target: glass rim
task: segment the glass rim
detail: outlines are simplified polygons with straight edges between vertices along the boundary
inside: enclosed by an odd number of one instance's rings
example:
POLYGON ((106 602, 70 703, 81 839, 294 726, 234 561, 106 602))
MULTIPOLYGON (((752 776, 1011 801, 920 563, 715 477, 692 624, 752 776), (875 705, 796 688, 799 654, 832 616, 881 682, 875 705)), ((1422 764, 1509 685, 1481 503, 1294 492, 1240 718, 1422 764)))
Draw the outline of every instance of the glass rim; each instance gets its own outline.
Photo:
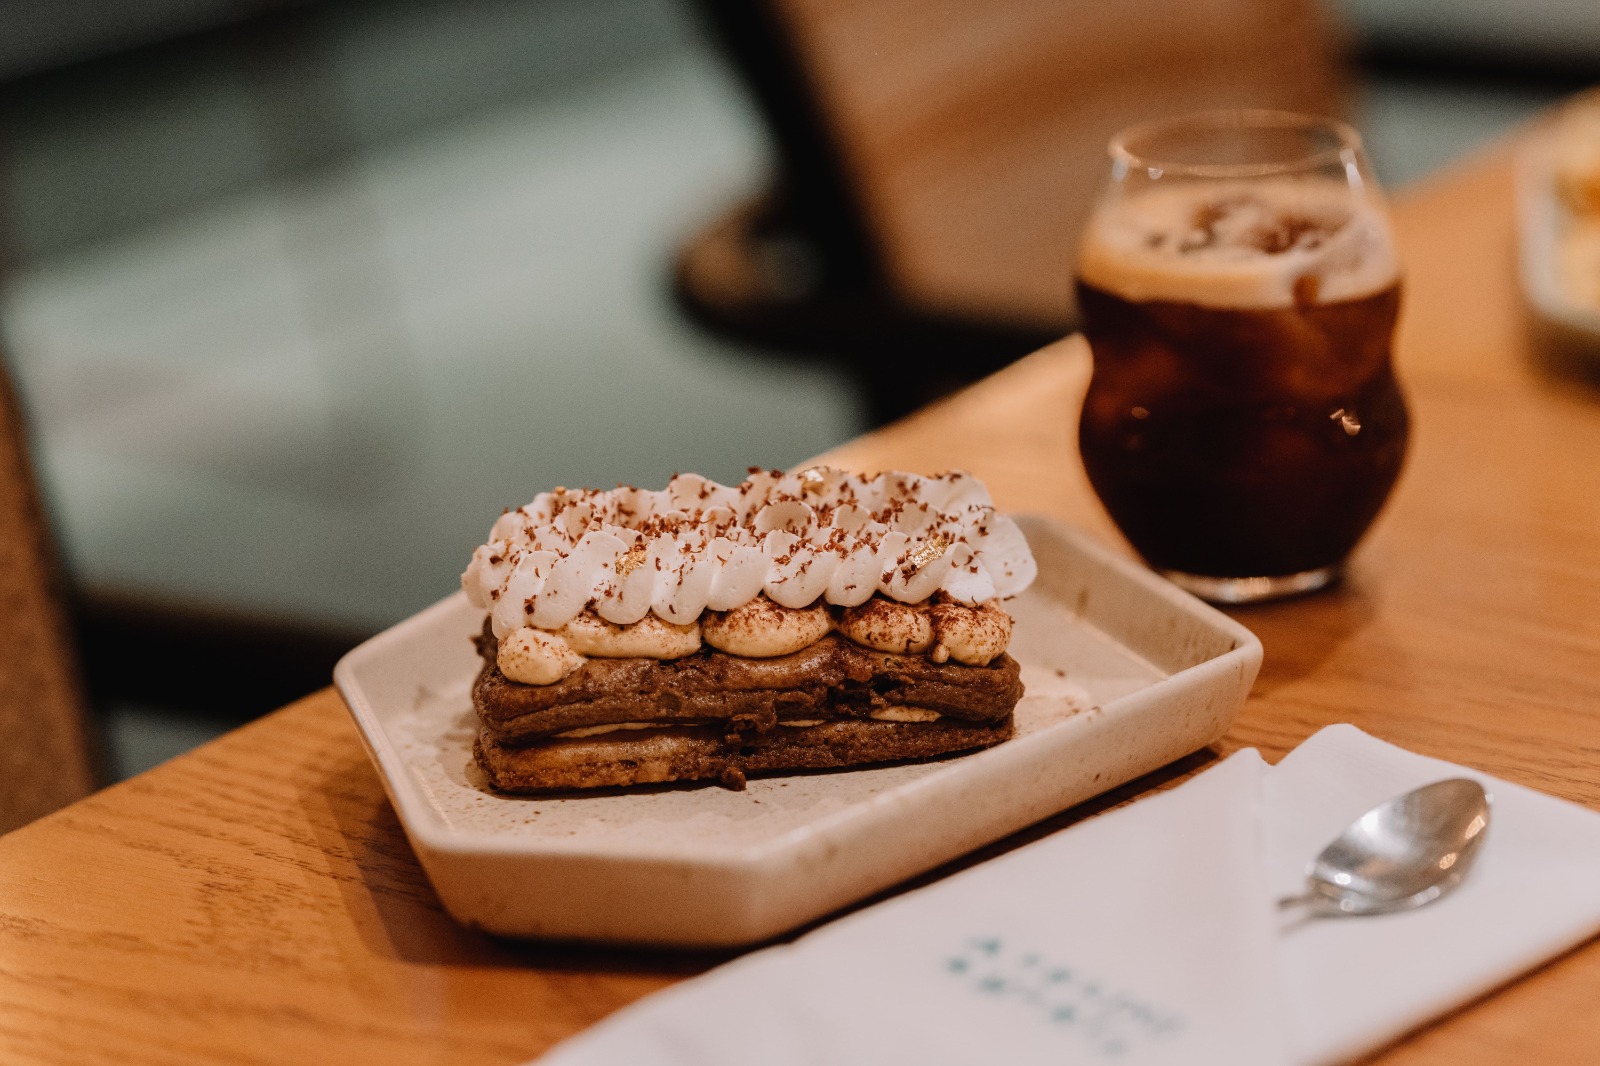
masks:
POLYGON ((1111 138, 1107 151, 1113 161, 1134 169, 1153 172, 1151 176, 1234 177, 1254 177, 1295 173, 1348 162, 1350 158, 1362 156, 1362 137, 1351 125, 1331 117, 1291 111, 1264 109, 1215 109, 1150 120, 1124 128, 1111 138), (1129 143, 1156 135, 1207 129, 1216 130, 1305 131, 1319 129, 1333 134, 1337 143, 1285 161, 1234 163, 1187 163, 1161 159, 1134 151, 1129 143))

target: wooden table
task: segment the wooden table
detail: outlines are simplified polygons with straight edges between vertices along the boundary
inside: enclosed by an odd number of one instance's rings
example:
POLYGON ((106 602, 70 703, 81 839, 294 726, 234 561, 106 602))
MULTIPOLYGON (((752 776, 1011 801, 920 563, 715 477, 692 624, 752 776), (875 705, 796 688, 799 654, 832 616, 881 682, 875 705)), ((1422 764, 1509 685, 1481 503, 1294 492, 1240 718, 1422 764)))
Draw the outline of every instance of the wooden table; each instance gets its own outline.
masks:
MULTIPOLYGON (((155 770, 0 839, 0 1061, 93 1064, 224 1062, 517 1063, 637 997, 719 962, 721 957, 498 943, 454 925, 437 905, 336 695, 327 689, 155 770)), ((1399 358, 1415 411, 1414 449, 1399 491, 1338 592, 1237 613, 1264 641, 1267 659, 1253 695, 1219 752, 1256 744, 1273 761, 1324 723, 1346 721, 1422 753, 1444 757, 1600 809, 1600 386, 1534 356, 1513 283, 1510 153, 1503 149, 1438 178, 1398 201, 1397 223, 1410 270, 1399 358)), ((1075 413, 1089 367, 1081 344, 1067 340, 919 416, 841 448, 830 458, 865 468, 969 466, 987 479, 1004 508, 1053 513, 1116 541, 1088 490, 1074 450, 1075 413)), ((1388 1050, 1385 1063, 1600 1063, 1600 946, 1590 944, 1388 1050)))

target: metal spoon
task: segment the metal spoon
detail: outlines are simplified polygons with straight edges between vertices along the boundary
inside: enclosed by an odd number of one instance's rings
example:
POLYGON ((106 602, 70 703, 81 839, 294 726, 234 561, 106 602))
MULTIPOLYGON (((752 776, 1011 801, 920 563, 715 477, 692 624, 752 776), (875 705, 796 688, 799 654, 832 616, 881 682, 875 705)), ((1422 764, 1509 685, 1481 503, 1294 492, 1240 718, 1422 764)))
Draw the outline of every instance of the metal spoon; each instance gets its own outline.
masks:
POLYGON ((1489 799, 1480 785, 1468 779, 1456 778, 1432 783, 1385 802, 1358 818, 1317 857, 1309 872, 1305 894, 1280 900, 1280 907, 1306 905, 1321 915, 1372 915, 1411 909, 1436 901, 1461 882, 1483 843, 1490 816, 1489 799))

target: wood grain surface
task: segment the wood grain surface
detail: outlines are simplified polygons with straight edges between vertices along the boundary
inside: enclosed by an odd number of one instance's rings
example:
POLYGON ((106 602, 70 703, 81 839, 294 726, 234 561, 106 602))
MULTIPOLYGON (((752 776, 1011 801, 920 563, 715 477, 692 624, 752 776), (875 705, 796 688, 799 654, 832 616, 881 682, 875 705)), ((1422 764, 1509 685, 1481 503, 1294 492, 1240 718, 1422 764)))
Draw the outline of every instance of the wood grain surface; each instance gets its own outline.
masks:
MULTIPOLYGON (((155 770, 0 839, 0 1063, 499 1063, 518 1063, 616 1008, 725 957, 499 943, 453 925, 429 890, 337 697, 326 690, 155 770)), ((1263 638, 1267 659, 1254 693, 1219 753, 1254 744, 1274 760, 1321 725, 1344 720, 1422 753, 1449 758, 1600 810, 1600 389, 1575 368, 1538 354, 1514 291, 1509 151, 1503 150, 1443 176, 1399 201, 1396 218, 1409 269, 1399 354, 1416 422, 1413 452, 1399 490, 1338 591, 1235 614, 1263 638)), ((1088 490, 1073 446, 1076 410, 1089 368, 1082 344, 1067 340, 913 419, 844 446, 831 457, 863 468, 968 466, 986 478, 1004 507, 1057 515, 1118 543, 1088 490)), ((1600 1063, 1600 947, 1590 944, 1406 1039, 1373 1059, 1388 1066, 1600 1063)), ((1179 778, 1209 761, 1202 755, 1020 835, 1027 839, 1179 778)))

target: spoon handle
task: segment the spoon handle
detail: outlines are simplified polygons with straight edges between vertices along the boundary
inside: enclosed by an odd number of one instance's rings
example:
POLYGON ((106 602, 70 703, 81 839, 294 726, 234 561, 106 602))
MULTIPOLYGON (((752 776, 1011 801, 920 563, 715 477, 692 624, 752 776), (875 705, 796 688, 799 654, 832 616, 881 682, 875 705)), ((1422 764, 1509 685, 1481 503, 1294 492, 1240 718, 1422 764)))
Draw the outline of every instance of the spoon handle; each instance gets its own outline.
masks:
POLYGON ((1324 917, 1381 913, 1381 909, 1370 909, 1350 905, 1350 901, 1331 897, 1324 892, 1311 889, 1301 894, 1282 897, 1277 902, 1277 908, 1280 912, 1298 910, 1302 911, 1302 920, 1324 917))

